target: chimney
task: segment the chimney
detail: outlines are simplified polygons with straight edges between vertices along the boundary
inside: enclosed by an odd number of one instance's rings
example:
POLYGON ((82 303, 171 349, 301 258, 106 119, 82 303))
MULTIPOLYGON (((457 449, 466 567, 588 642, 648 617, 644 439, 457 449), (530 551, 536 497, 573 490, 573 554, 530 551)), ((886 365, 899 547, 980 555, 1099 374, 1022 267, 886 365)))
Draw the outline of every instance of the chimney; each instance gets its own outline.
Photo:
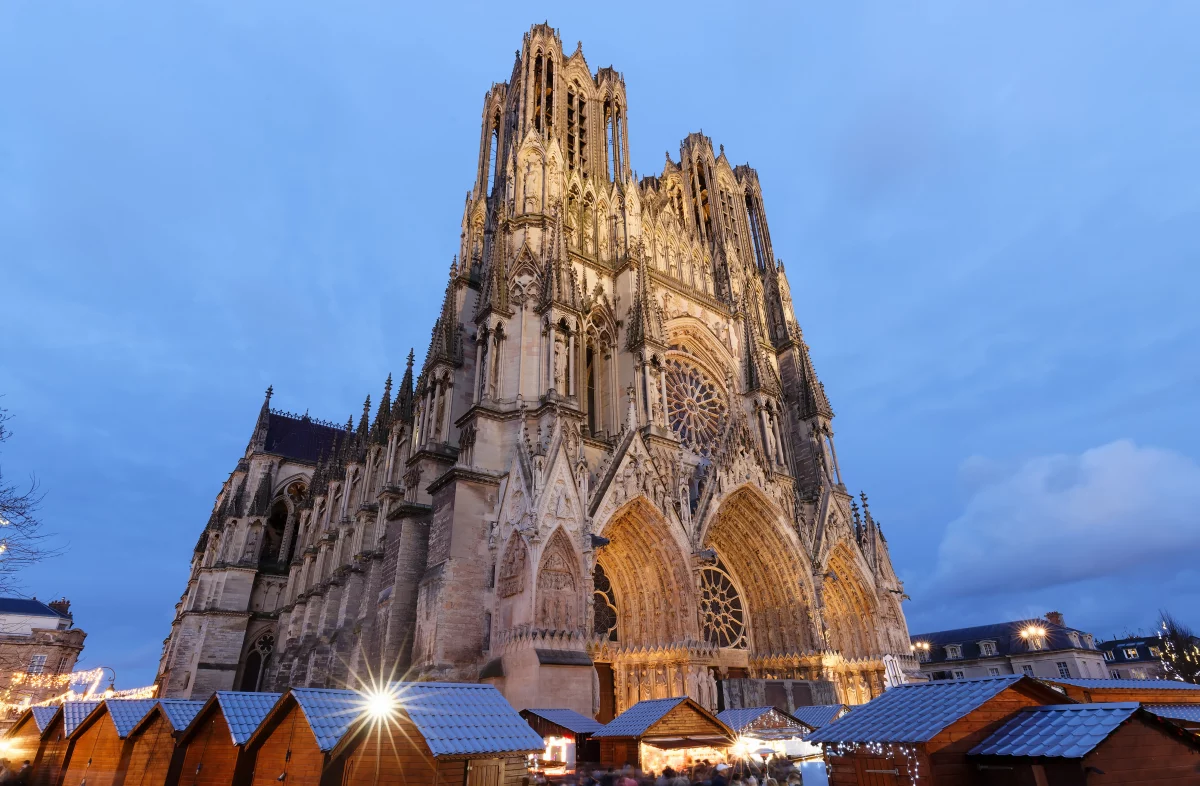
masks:
POLYGON ((67 617, 71 617, 70 608, 70 601, 64 597, 46 604, 53 610, 67 617))
POLYGON ((1057 611, 1052 611, 1045 614, 1045 618, 1052 623, 1059 626, 1066 627, 1062 613, 1057 611))

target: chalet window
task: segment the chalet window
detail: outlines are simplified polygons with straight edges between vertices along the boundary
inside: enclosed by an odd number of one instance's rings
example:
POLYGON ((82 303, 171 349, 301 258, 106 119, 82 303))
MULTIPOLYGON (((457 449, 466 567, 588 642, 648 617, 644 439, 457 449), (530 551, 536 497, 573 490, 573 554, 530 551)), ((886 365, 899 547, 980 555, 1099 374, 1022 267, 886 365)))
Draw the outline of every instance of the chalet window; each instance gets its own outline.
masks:
POLYGON ((1115 656, 1113 652, 1109 650, 1103 651, 1104 660, 1110 662, 1115 660, 1115 656))
POLYGON ((1022 666, 1022 671, 1023 675, 1032 677, 1034 674, 1034 669, 1032 665, 1027 664, 1022 666))
POLYGON ((960 645, 950 645, 946 647, 947 659, 953 660, 962 658, 962 653, 960 645))
POLYGON ((1135 660, 1139 659, 1139 656, 1136 647, 1127 647, 1123 649, 1123 655, 1126 660, 1135 660))
POLYGON ((992 677, 996 677, 1000 676, 999 668, 995 667, 988 667, 988 675, 992 677))
POLYGON ((991 641, 980 642, 980 651, 982 656, 987 657, 995 656, 997 653, 995 643, 991 641))
POLYGON ((964 670, 953 670, 954 678, 960 680, 965 679, 964 670))
POLYGON ((1057 667, 1059 676, 1063 678, 1068 678, 1071 676, 1067 662, 1056 662, 1056 667, 1057 667))
POLYGON ((28 671, 29 674, 42 674, 45 669, 45 664, 48 656, 44 654, 36 654, 32 656, 28 671))

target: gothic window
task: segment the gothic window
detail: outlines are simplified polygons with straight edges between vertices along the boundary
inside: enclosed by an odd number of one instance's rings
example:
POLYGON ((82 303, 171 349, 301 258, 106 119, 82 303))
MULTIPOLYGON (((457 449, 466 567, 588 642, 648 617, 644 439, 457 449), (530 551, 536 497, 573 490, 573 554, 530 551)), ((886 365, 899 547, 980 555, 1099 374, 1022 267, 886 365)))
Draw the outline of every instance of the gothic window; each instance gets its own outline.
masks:
POLYGON ((618 614, 615 602, 615 593, 607 576, 602 566, 597 562, 593 576, 594 589, 593 596, 593 621, 595 634, 610 641, 618 641, 618 614))
POLYGON ((732 580, 719 563, 715 566, 702 568, 700 574, 700 601, 699 605, 702 634, 706 642, 721 648, 746 648, 746 616, 742 601, 732 580))
POLYGON ((604 140, 606 148, 606 167, 609 180, 615 180, 616 164, 616 155, 614 129, 614 113, 612 103, 606 100, 604 106, 605 135, 604 140))
POLYGON ((684 446, 701 455, 709 455, 720 435, 727 408, 723 393, 716 383, 697 367, 678 357, 670 357, 666 364, 666 378, 668 405, 668 420, 673 430, 684 446))
POLYGON ((567 129, 566 133, 568 168, 572 170, 576 169, 578 152, 578 112, 577 105, 578 97, 573 85, 568 87, 566 115, 567 129))
POLYGON ((751 234, 758 268, 761 272, 766 269, 765 246, 762 234, 761 219, 756 201, 752 195, 747 194, 745 199, 751 234))
POLYGON ((535 58, 534 75, 534 81, 533 122, 534 128, 540 131, 542 127, 543 103, 543 55, 539 52, 535 58))

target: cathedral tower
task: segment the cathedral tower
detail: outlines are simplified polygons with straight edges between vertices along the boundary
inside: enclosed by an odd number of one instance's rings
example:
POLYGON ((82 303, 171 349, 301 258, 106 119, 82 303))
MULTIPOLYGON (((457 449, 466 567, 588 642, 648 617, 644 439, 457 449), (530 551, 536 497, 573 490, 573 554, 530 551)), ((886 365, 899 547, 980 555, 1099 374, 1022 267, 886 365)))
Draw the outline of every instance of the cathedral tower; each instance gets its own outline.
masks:
POLYGON ((838 468, 831 409, 797 322, 784 265, 775 257, 758 176, 748 165, 735 166, 703 134, 689 134, 659 174, 635 180, 629 163, 628 108, 623 75, 608 67, 592 72, 579 45, 567 55, 554 28, 536 24, 525 36, 508 82, 493 84, 484 97, 476 179, 465 200, 460 249, 449 269, 443 302, 420 370, 410 365, 395 394, 390 377, 372 417, 369 399, 358 422, 338 427, 274 411, 265 402, 247 451, 223 487, 193 559, 192 576, 164 650, 160 677, 166 695, 185 696, 214 688, 352 684, 369 669, 427 679, 495 682, 515 706, 569 706, 604 720, 642 698, 688 694, 710 707, 868 700, 911 665, 899 583, 877 522, 854 504, 838 468))

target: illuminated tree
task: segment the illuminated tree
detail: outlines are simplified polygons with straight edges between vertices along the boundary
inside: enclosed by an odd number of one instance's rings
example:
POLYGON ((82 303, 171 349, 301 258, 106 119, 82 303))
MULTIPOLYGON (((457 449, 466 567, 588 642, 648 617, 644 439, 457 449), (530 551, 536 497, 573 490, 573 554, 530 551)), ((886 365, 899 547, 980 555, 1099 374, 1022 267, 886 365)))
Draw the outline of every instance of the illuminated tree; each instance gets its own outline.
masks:
POLYGON ((1200 647, 1197 638, 1191 629, 1168 612, 1162 611, 1160 615, 1160 638, 1162 642, 1162 663, 1167 677, 1195 684, 1200 684, 1200 647))

